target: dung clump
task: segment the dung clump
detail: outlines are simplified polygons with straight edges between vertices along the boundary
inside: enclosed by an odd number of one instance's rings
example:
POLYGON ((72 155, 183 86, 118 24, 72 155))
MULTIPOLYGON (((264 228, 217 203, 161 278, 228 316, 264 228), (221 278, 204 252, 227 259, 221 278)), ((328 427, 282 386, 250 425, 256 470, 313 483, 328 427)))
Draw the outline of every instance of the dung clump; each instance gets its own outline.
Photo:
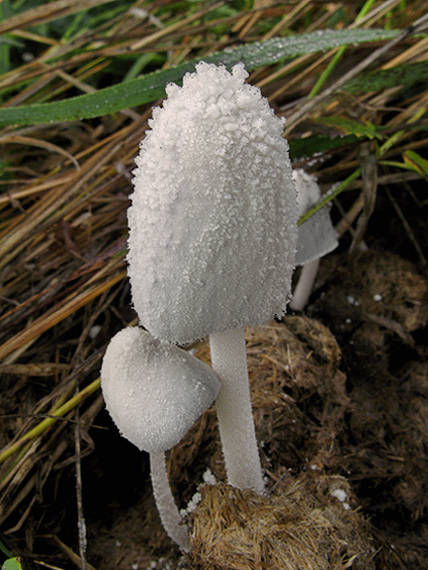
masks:
POLYGON ((193 569, 259 570, 276 568, 286 570, 336 570, 348 568, 369 570, 375 568, 374 557, 375 550, 369 530, 369 525, 359 511, 353 508, 355 500, 345 479, 338 476, 328 476, 317 473, 307 473, 295 479, 279 480, 267 496, 260 496, 249 490, 242 491, 225 484, 201 487, 201 501, 190 517, 192 527, 190 556, 193 569))
MULTIPOLYGON (((323 322, 304 316, 286 316, 284 321, 246 330, 247 348, 253 409, 262 463, 268 481, 269 495, 262 497, 248 491, 242 492, 222 483, 226 480, 214 408, 209 409, 168 456, 169 478, 180 508, 189 506, 197 490, 202 500, 189 517, 192 536, 192 549, 189 557, 180 558, 178 551, 161 529, 147 480, 143 499, 115 518, 107 536, 94 535, 89 542, 91 553, 100 568, 128 570, 133 563, 147 569, 158 558, 166 567, 190 570, 279 569, 397 569, 426 567, 426 499, 427 369, 428 351, 420 343, 420 324, 415 331, 415 347, 408 347, 403 338, 391 329, 363 319, 371 303, 380 310, 375 314, 391 320, 394 316, 380 301, 373 298, 376 292, 389 302, 398 302, 386 289, 387 282, 393 287, 391 274, 380 293, 378 282, 367 294, 366 288, 336 294, 337 306, 354 310, 353 329, 340 330, 341 321, 332 316, 323 322), (198 487, 208 468, 218 485, 198 487), (402 348, 406 357, 398 363, 397 350, 402 348), (361 332, 364 325, 370 325, 370 336, 361 332), (121 549, 114 546, 118 536, 122 545, 121 549), (360 303, 350 302, 347 294, 360 303)), ((423 306, 415 292, 410 323, 423 323, 423 306)), ((208 343, 197 343, 197 357, 209 364, 208 343)), ((394 312, 396 316, 403 311, 402 303, 409 302, 410 293, 394 312)), ((423 282, 410 276, 408 282, 423 282)), ((325 306, 335 309, 333 301, 325 306)))

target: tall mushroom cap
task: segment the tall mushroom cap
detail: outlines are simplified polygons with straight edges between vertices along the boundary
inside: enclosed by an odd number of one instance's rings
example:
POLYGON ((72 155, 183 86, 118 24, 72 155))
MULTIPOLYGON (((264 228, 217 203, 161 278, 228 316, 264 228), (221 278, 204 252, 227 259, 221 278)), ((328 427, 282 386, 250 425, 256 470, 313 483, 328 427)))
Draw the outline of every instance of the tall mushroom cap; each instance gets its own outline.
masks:
MULTIPOLYGON (((308 263, 325 255, 335 249, 338 244, 337 235, 331 221, 328 207, 324 207, 313 215, 298 228, 297 252, 295 261, 296 265, 302 265, 308 263)), ((307 173, 302 169, 295 169, 293 172, 293 178, 296 184, 298 213, 299 217, 318 202, 321 197, 321 193, 315 177, 307 173)))
POLYGON ((179 442, 202 413, 212 404, 218 393, 220 385, 218 378, 212 369, 199 360, 183 350, 155 339, 148 333, 137 327, 123 329, 111 339, 103 360, 101 372, 101 386, 107 409, 122 435, 140 449, 152 453, 164 451, 171 448, 179 442))
POLYGON ((201 63, 196 66, 196 72, 185 75, 182 88, 172 83, 167 86, 167 97, 162 107, 154 109, 149 131, 141 144, 134 180, 135 190, 128 213, 130 232, 128 262, 133 302, 142 324, 155 336, 171 342, 186 343, 213 333, 252 324, 258 324, 284 312, 290 290, 297 238, 297 208, 287 142, 282 136, 284 121, 275 116, 259 89, 244 83, 247 73, 241 63, 230 72, 213 64, 201 63))

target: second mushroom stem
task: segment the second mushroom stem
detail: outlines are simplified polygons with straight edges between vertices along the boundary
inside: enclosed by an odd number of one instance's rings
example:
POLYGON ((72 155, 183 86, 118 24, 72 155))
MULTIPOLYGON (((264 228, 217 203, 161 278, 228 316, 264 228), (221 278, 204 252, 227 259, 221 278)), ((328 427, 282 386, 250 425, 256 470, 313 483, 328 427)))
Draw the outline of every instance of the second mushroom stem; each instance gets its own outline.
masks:
POLYGON ((292 295, 292 298, 289 304, 290 308, 302 311, 308 302, 319 267, 320 260, 319 258, 303 265, 299 279, 292 295))
POLYGON ((176 542, 181 549, 187 552, 189 549, 189 538, 187 528, 183 522, 172 494, 168 479, 166 467, 165 455, 162 451, 157 453, 150 453, 150 463, 153 492, 160 517, 163 525, 170 538, 176 542))
POLYGON ((261 466, 255 432, 250 396, 245 339, 243 329, 234 329, 219 333, 211 334, 209 338, 210 342, 211 359, 212 367, 221 378, 221 388, 216 401, 216 408, 228 482, 231 485, 241 489, 250 488, 260 494, 264 492, 264 485, 261 466))

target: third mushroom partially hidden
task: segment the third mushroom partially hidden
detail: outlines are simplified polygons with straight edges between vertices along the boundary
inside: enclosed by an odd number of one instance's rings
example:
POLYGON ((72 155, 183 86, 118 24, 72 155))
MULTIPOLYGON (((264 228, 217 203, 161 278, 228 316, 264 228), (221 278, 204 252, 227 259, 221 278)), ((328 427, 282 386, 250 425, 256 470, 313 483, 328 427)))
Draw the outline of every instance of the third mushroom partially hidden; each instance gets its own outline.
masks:
MULTIPOLYGON (((314 214, 298 228, 298 240, 295 264, 302 266, 301 273, 290 302, 290 307, 295 310, 303 310, 310 296, 318 269, 321 257, 335 249, 338 244, 337 234, 330 219, 329 206, 325 206, 314 214)), ((321 199, 321 192, 315 177, 300 169, 294 169, 293 176, 296 186, 299 217, 312 208, 321 199)))
POLYGON ((243 326, 259 324, 284 313, 290 291, 297 239, 297 207, 287 142, 282 136, 285 121, 275 116, 259 89, 244 83, 248 75, 241 63, 228 72, 225 68, 200 62, 193 73, 184 75, 183 87, 171 84, 167 86, 168 97, 161 107, 154 109, 149 131, 141 144, 134 181, 135 189, 128 215, 130 229, 128 262, 133 302, 141 323, 156 337, 174 343, 186 343, 209 336, 212 364, 223 383, 216 404, 228 482, 240 488, 252 488, 262 494, 264 487, 251 410, 243 326))

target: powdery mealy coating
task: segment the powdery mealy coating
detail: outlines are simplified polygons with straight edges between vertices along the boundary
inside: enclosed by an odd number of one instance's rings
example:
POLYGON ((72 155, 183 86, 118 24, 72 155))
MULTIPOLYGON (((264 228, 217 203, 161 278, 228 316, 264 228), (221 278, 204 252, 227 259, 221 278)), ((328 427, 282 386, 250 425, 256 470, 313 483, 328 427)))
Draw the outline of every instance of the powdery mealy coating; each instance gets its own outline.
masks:
MULTIPOLYGON (((330 218, 329 207, 327 206, 318 211, 298 228, 298 232, 297 251, 295 261, 296 265, 302 265, 318 259, 336 248, 338 244, 337 235, 335 231, 330 218)), ((292 176, 296 184, 298 212, 299 217, 316 204, 321 199, 321 193, 316 178, 301 169, 295 169, 292 176)))
POLYGON ((122 435, 140 449, 150 452, 160 452, 171 448, 179 442, 201 414, 209 407, 217 396, 221 384, 212 369, 185 351, 174 346, 155 339, 148 333, 137 327, 124 329, 115 335, 110 342, 103 360, 101 372, 101 385, 107 409, 122 435))
POLYGON ((282 138, 283 120, 276 117, 258 89, 244 83, 247 73, 242 64, 236 65, 230 73, 223 67, 200 62, 195 73, 185 75, 182 88, 170 83, 163 107, 154 109, 153 118, 136 160, 135 188, 128 214, 130 231, 128 260, 133 302, 141 322, 154 336, 173 342, 186 343, 213 333, 250 324, 258 324, 284 312, 290 290, 297 236, 296 196, 291 171, 287 142, 282 138))

